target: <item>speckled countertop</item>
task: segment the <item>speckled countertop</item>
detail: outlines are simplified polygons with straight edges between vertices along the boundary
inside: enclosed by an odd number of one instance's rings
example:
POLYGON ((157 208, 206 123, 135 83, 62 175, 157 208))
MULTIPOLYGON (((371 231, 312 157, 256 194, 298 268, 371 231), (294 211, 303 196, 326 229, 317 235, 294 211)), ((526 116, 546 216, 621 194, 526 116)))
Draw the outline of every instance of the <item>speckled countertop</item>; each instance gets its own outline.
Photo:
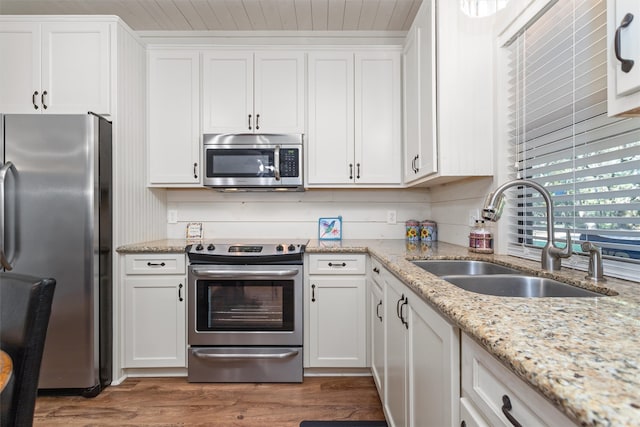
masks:
MULTIPOLYGON (((401 240, 347 240, 335 242, 320 242, 311 240, 306 253, 347 252, 369 253, 446 317, 481 344, 520 377, 544 395, 568 416, 584 426, 640 426, 640 283, 613 279, 597 285, 584 279, 585 272, 564 268, 558 273, 547 273, 540 271, 539 263, 508 256, 471 254, 463 247, 438 242, 431 246, 411 244, 401 240), (484 259, 526 270, 533 274, 554 278, 609 295, 601 298, 514 298, 489 296, 465 291, 413 265, 409 260, 426 258, 465 258, 484 259)), ((152 252, 182 252, 186 243, 182 240, 164 240, 117 248, 119 253, 152 252)))

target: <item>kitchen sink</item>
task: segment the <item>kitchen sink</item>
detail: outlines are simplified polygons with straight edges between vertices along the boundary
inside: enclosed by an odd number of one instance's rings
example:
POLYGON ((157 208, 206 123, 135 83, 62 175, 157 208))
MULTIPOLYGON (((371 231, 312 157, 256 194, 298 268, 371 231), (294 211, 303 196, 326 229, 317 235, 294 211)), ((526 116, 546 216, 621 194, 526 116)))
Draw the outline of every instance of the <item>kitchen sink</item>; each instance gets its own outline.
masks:
POLYGON ((412 261, 413 264, 429 272, 438 276, 459 275, 483 275, 506 274, 523 274, 519 270, 485 261, 463 260, 420 260, 416 261, 412 261))
POLYGON ((443 279, 465 290, 482 294, 497 296, 512 297, 601 297, 605 295, 566 284, 552 279, 533 276, 510 274, 494 274, 492 275, 458 275, 442 276, 443 279))

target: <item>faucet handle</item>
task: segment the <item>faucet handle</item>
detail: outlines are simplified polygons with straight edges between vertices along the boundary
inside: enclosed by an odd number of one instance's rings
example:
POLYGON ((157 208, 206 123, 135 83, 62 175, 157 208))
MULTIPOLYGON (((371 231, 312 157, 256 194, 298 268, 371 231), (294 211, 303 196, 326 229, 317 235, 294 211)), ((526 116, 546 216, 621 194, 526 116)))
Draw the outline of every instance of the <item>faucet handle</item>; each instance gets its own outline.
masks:
POLYGON ((557 247, 552 242, 551 253, 559 258, 568 258, 572 255, 573 251, 572 250, 572 245, 571 232, 568 228, 566 231, 566 246, 562 249, 557 247))

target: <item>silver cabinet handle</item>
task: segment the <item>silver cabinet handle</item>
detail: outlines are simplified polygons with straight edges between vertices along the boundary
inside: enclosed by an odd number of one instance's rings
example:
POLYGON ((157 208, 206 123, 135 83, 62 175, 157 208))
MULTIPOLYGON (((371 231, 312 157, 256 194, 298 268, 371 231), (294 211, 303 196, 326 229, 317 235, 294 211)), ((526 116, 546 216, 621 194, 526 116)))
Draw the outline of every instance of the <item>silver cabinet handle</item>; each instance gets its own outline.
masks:
POLYGON ((37 97, 39 93, 38 91, 34 91, 34 93, 32 95, 32 103, 34 107, 35 110, 38 110, 39 108, 39 107, 36 102, 36 97, 37 97))
POLYGON ((45 100, 45 96, 49 93, 46 90, 42 92, 41 98, 41 102, 44 109, 47 109, 48 107, 45 100))
POLYGON ((283 359, 293 357, 299 354, 299 351, 295 350, 293 351, 281 352, 277 353, 255 354, 231 353, 223 354, 225 353, 206 353, 202 352, 194 351, 193 356, 204 359, 283 359))
POLYGON ((5 211, 6 207, 5 202, 5 181, 7 173, 12 169, 15 174, 15 168, 12 162, 8 161, 0 169, 0 264, 8 271, 12 270, 13 260, 9 260, 6 256, 4 244, 5 242, 5 211))

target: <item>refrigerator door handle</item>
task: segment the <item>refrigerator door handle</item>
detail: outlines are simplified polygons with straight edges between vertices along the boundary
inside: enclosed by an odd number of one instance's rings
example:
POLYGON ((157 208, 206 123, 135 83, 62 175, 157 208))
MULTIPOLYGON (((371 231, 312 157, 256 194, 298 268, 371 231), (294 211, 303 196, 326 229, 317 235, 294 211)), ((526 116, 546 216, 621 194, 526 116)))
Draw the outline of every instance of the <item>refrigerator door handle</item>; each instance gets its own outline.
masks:
POLYGON ((12 270, 13 260, 7 259, 5 251, 5 187, 6 183, 5 182, 6 176, 9 170, 13 169, 13 173, 15 173, 15 168, 12 162, 8 161, 0 168, 0 262, 1 266, 8 271, 12 270))

